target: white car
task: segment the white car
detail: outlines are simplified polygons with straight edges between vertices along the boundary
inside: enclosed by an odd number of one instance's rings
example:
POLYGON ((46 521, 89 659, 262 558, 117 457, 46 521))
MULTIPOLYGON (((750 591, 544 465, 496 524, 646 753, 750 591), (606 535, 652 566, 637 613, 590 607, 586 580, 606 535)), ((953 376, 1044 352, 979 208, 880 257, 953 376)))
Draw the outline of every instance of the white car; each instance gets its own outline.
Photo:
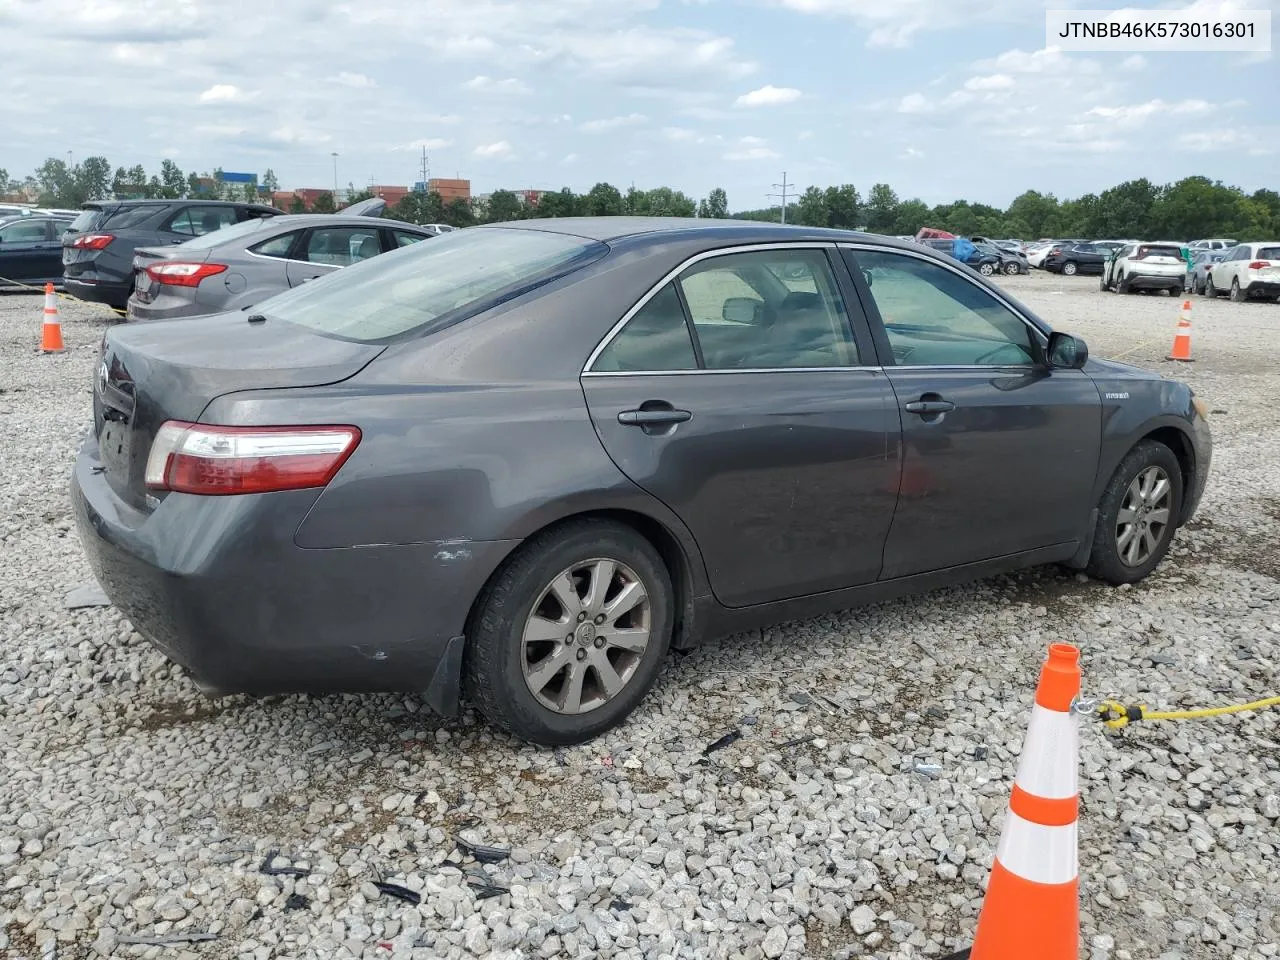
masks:
POLYGON ((1205 239, 1194 241, 1188 245, 1190 249, 1195 250, 1199 249, 1220 250, 1230 250, 1238 245, 1238 241, 1233 239, 1205 239))
POLYGON ((1025 251, 1027 260, 1029 265, 1034 268, 1042 268, 1043 262, 1056 244, 1052 242, 1043 242, 1029 245, 1025 251))
POLYGON ((1271 297, 1280 302, 1280 242, 1240 244, 1230 250, 1222 260, 1214 265, 1208 274, 1205 285, 1205 295, 1212 298, 1227 292, 1233 302, 1242 302, 1254 296, 1271 297))
POLYGON ((1182 246, 1175 242, 1152 242, 1126 245, 1117 250, 1114 257, 1105 262, 1100 280, 1100 290, 1110 290, 1122 294, 1140 290, 1167 290, 1170 296, 1180 296, 1184 291, 1187 273, 1187 263, 1182 253, 1182 246))

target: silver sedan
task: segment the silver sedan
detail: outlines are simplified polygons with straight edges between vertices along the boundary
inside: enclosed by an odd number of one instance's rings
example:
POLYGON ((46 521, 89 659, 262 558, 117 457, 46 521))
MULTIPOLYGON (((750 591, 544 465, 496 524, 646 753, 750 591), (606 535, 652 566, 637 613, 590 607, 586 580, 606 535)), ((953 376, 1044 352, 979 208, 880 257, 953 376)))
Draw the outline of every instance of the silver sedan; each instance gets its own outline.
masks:
POLYGON ((134 261, 134 290, 128 301, 126 318, 131 321, 184 318, 240 309, 348 265, 436 236, 438 232, 429 227, 364 215, 336 214, 290 215, 244 221, 174 246, 138 248, 134 261))

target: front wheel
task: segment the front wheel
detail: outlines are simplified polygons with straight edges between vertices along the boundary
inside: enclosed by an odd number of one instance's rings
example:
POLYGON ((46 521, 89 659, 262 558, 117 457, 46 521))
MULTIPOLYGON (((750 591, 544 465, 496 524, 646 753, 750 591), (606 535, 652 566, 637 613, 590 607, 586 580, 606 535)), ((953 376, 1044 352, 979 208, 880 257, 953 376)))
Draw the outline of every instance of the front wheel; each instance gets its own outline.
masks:
POLYGON ((1070 261, 1067 262, 1062 265, 1062 273, 1067 276, 1075 276, 1078 271, 1077 263, 1070 261))
POLYGON ((671 637, 674 614, 673 592, 667 568, 653 546, 631 528, 609 521, 590 519, 565 525, 529 540, 487 586, 470 621, 464 679, 469 698, 494 725, 543 746, 582 743, 621 723, 643 699, 655 681, 671 637))
POLYGON ((1145 439, 1134 447, 1116 470, 1104 491, 1098 505, 1098 520, 1087 570, 1091 576, 1115 585, 1138 582, 1149 576, 1168 552, 1176 527, 1182 500, 1183 480, 1178 460, 1168 446, 1145 439))
POLYGON ((984 263, 980 265, 979 270, 980 274, 986 277, 990 277, 994 272, 994 266, 990 263, 984 263))
POLYGON ((1117 283, 1116 288, 1117 293, 1127 295, 1130 291, 1130 283, 1127 277, 1122 274, 1117 283))
POLYGON ((1003 272, 1008 276, 1016 275, 1020 273, 1020 266, 1015 262, 1009 262, 1004 267, 1003 272))

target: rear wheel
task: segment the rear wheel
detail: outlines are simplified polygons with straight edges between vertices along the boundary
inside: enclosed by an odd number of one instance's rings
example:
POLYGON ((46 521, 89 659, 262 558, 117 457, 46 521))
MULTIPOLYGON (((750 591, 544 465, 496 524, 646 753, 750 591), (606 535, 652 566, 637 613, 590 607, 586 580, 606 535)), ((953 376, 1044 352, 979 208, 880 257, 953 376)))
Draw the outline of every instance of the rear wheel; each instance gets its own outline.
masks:
POLYGON ((1212 276, 1211 275, 1206 278, 1204 293, 1206 297, 1215 298, 1218 296, 1218 291, 1214 283, 1212 276))
POLYGON ((1003 270, 1004 274, 1010 276, 1020 274, 1020 269, 1019 264, 1015 262, 1010 262, 1005 264, 1003 270))
POLYGON ((1134 447, 1113 474, 1099 501, 1099 515, 1087 571, 1092 577, 1114 584, 1135 583, 1149 576, 1167 553, 1175 531, 1182 498, 1182 476, 1178 460, 1166 445, 1145 439, 1134 447))
POLYGON ((1072 261, 1066 261, 1062 267, 1062 273, 1067 276, 1074 276, 1078 273, 1078 268, 1076 263, 1072 261))
POLYGON ((1193 279, 1192 286, 1193 293, 1199 295, 1203 295, 1205 291, 1204 284, 1198 279, 1193 279))
POLYGON ((1229 294, 1230 301, 1238 303, 1243 302, 1247 299, 1247 293, 1241 289, 1238 278, 1233 278, 1229 294))
POLYGON ((466 692, 474 704, 495 725, 519 737, 547 746, 584 742, 619 724, 642 700, 655 681, 670 640, 674 614, 673 592, 668 572, 654 547, 631 528, 605 520, 589 519, 562 526, 528 541, 487 587, 470 622, 465 671, 466 692))

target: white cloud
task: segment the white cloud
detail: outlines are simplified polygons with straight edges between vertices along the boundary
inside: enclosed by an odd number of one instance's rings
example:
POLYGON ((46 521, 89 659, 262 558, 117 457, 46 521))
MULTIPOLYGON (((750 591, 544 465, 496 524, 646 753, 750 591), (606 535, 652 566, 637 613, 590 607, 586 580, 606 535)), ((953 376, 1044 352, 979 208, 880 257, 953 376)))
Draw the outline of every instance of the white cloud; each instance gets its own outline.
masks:
POLYGON ((723 159, 727 161, 749 161, 779 158, 778 153, 766 147, 755 146, 739 150, 731 151, 723 154, 723 159))
POLYGON ((976 91, 991 91, 1011 89, 1015 84, 1014 78, 1008 74, 991 74, 993 75, 971 77, 964 84, 965 90, 976 91))
POLYGON ((732 115, 726 111, 714 108, 698 106, 687 106, 678 111, 683 116, 706 121, 712 121, 729 119, 732 115))
POLYGON ((331 134, 319 131, 287 125, 283 125, 271 131, 268 135, 268 139, 275 143, 293 146, 320 146, 330 143, 333 139, 331 134))
POLYGON ((926 156, 924 152, 916 148, 908 146, 900 156, 903 159, 920 159, 926 156))
POLYGON ((925 96, 919 93, 912 93, 903 97, 898 104, 897 112, 908 114, 918 114, 932 111, 933 105, 925 96))
POLYGON ((1129 124, 1140 123, 1154 116, 1175 115, 1189 115, 1205 113, 1212 109, 1211 104, 1203 99, 1189 99, 1173 104, 1158 98, 1139 104, 1113 106, 1096 106, 1087 111, 1086 116, 1099 118, 1103 120, 1129 124))
POLYGON ((1096 74, 1102 72, 1102 66, 1096 61, 1065 53, 1058 47, 1048 47, 1029 52, 1018 49, 1009 50, 992 59, 978 61, 974 67, 979 70, 1018 74, 1096 74))
POLYGON ((988 0, 981 4, 958 4, 948 0, 899 0, 895 3, 882 0, 771 0, 775 4, 801 13, 849 17, 870 27, 866 41, 868 47, 903 47, 908 45, 915 34, 927 30, 942 30, 970 26, 976 22, 1003 22, 1032 21, 1043 16, 1041 5, 1020 0, 988 0))
POLYGON ((1249 131, 1232 128, 1218 128, 1184 134, 1178 137, 1177 143, 1186 149, 1198 152, 1210 152, 1226 150, 1246 150, 1250 155, 1257 156, 1267 155, 1274 152, 1257 142, 1257 138, 1249 131))
POLYGON ((569 153, 563 158, 562 163, 569 165, 575 164, 579 160, 579 155, 576 153, 569 153))
POLYGON ((481 58, 493 54, 498 48, 494 41, 486 37, 480 36, 461 35, 447 37, 443 39, 428 39, 424 44, 437 53, 455 59, 481 58))
POLYGON ((248 93, 235 85, 227 84, 214 84, 200 94, 199 99, 201 103, 225 103, 242 102, 254 98, 257 93, 248 93))
POLYGON ((1121 64, 1121 69, 1134 72, 1143 70, 1147 65, 1147 59, 1140 54, 1133 54, 1125 59, 1121 64))
POLYGON ((343 71, 334 76, 327 78, 328 82, 352 88, 373 88, 377 87, 376 81, 364 74, 343 71))
POLYGON ((798 136, 799 141, 806 141, 812 139, 814 133, 810 130, 804 130, 798 136))
POLYGON ((510 155, 512 150, 511 146, 507 141, 503 140, 488 144, 478 146, 474 149, 473 154, 478 157, 485 158, 502 158, 510 155))
POLYGON ((393 147, 393 151, 401 151, 420 152, 424 149, 430 151, 448 148, 453 145, 454 141, 441 138, 423 138, 393 147))
POLYGON ((581 124, 580 129, 589 132, 599 132, 612 130, 624 127, 640 125, 648 122, 648 117, 637 112, 632 114, 588 121, 581 124))
POLYGON ((767 140, 757 136, 748 135, 740 137, 739 143, 748 146, 761 146, 767 144, 767 140))
POLYGON ((754 107, 792 103, 800 98, 803 94, 798 89, 785 87, 781 88, 770 85, 766 85, 762 87, 740 96, 735 100, 735 105, 742 107, 754 107))
POLYGON ((692 129, 679 127, 663 127, 662 134, 665 139, 675 142, 701 142, 703 139, 697 131, 692 129))
POLYGON ((521 80, 517 78, 508 78, 499 80, 486 75, 479 75, 464 83, 463 87, 469 90, 481 92, 513 95, 530 93, 529 87, 521 80))

